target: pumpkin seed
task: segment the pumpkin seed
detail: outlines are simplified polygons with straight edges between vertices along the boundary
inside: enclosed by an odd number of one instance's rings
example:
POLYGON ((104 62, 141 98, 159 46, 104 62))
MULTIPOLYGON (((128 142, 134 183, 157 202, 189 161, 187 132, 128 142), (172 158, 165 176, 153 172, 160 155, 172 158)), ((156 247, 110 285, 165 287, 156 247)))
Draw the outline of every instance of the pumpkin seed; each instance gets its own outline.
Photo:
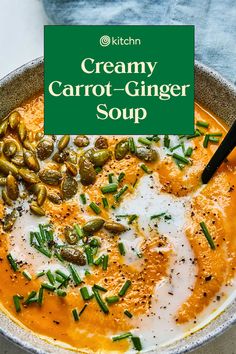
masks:
POLYGON ((78 240, 78 236, 74 229, 74 228, 67 226, 66 227, 64 231, 65 233, 65 240, 66 240, 68 244, 73 245, 77 244, 78 240))
POLYGON ((158 159, 158 155, 156 151, 152 149, 145 147, 141 147, 141 146, 136 148, 136 156, 141 160, 149 162, 154 162, 158 159))
POLYGON ((0 177, 0 186, 5 186, 6 184, 6 178, 4 177, 0 177))
POLYGON ((2 154, 3 150, 4 142, 2 141, 0 141, 0 156, 2 154))
POLYGON ((16 179, 13 175, 9 174, 6 179, 6 185, 7 195, 8 195, 10 199, 15 200, 18 198, 19 194, 19 190, 18 183, 16 179))
POLYGON ((72 176, 76 176, 78 172, 77 169, 77 167, 73 164, 69 162, 66 161, 65 163, 67 170, 72 176))
POLYGON ((74 264, 82 266, 86 264, 86 260, 85 256, 78 248, 70 247, 64 247, 63 249, 62 247, 60 254, 63 259, 74 264))
POLYGON ((107 149, 108 147, 108 142, 107 138, 106 138, 102 136, 101 136, 96 140, 95 145, 95 147, 98 149, 107 149))
POLYGON ((38 216, 43 216, 45 215, 45 211, 39 206, 36 204, 38 203, 32 202, 30 206, 30 209, 32 213, 38 216))
POLYGON ((15 223, 18 216, 18 212, 15 210, 13 210, 13 211, 5 216, 3 223, 3 230, 5 231, 9 231, 13 228, 14 224, 15 223))
POLYGON ((89 140, 87 136, 83 135, 78 135, 74 140, 74 144, 78 147, 85 147, 89 145, 89 140))
POLYGON ((116 234, 119 234, 126 231, 126 227, 123 225, 119 223, 112 221, 106 221, 104 225, 104 228, 109 231, 116 234))
POLYGON ((26 168, 20 168, 19 170, 19 174, 25 182, 32 184, 35 184, 39 182, 39 179, 37 175, 32 171, 26 168))
POLYGON ((25 150, 23 154, 24 161, 26 165, 29 169, 34 171, 37 172, 41 169, 40 168, 39 162, 37 158, 33 152, 28 150, 25 150))
POLYGON ((122 140, 118 143, 116 144, 115 151, 115 156, 116 160, 120 160, 124 158, 127 154, 129 151, 129 146, 128 141, 123 139, 124 140, 122 140))
POLYGON ((55 204, 61 204, 62 202, 62 198, 57 193, 51 192, 47 194, 49 195, 47 196, 50 201, 55 204))
POLYGON ((89 220, 83 227, 84 232, 88 234, 92 234, 97 231, 100 230, 103 226, 105 221, 103 219, 99 218, 96 218, 89 220))
POLYGON ((77 193, 78 187, 78 182, 72 177, 68 175, 65 175, 63 179, 61 184, 61 188, 63 199, 70 199, 77 193))
POLYGON ((23 144, 24 148, 30 151, 34 152, 35 149, 34 148, 33 144, 27 139, 26 138, 23 142, 23 144))
POLYGON ((37 184, 33 184, 31 185, 27 188, 28 192, 37 196, 39 192, 40 188, 42 185, 41 183, 35 183, 37 184))
POLYGON ((95 167, 102 167, 111 157, 111 152, 109 150, 105 149, 102 149, 98 150, 93 150, 93 151, 91 155, 91 162, 93 163, 95 167))
POLYGON ((19 154, 17 153, 11 160, 11 162, 15 165, 20 166, 18 167, 23 167, 24 165, 24 161, 23 154, 19 153, 19 154))
POLYGON ((1 172, 5 175, 9 175, 7 174, 11 173, 16 176, 18 174, 18 170, 16 166, 12 163, 8 161, 1 159, 0 160, 0 172, 1 172))
POLYGON ((87 159, 82 156, 80 159, 79 167, 79 171, 81 179, 81 182, 83 185, 87 185, 94 184, 96 180, 96 173, 93 164, 87 159))
POLYGON ((60 152, 57 152, 53 155, 52 160, 60 164, 64 163, 67 159, 68 158, 68 154, 67 150, 64 150, 60 152))
POLYGON ((26 139, 27 133, 27 131, 24 121, 21 120, 18 125, 17 128, 18 135, 21 142, 22 142, 26 139))
POLYGON ((50 185, 58 185, 60 182, 62 178, 62 176, 60 172, 56 170, 50 169, 45 169, 39 172, 39 177, 43 183, 50 185))
POLYGON ((44 133, 42 131, 38 131, 35 135, 35 140, 37 141, 41 140, 44 136, 44 133))
POLYGON ((49 158, 52 153, 54 149, 54 145, 52 140, 50 139, 45 139, 43 140, 42 140, 38 143, 36 148, 37 152, 37 155, 40 160, 45 160, 45 159, 49 158))
POLYGON ((17 146, 15 142, 12 140, 8 140, 4 142, 3 151, 4 155, 9 158, 10 157, 14 156, 17 150, 17 146))
POLYGON ((8 125, 8 121, 6 118, 0 125, 0 137, 3 137, 6 133, 8 125))
POLYGON ((70 136, 69 135, 66 135, 62 136, 58 143, 58 150, 61 151, 65 149, 68 145, 70 140, 70 136))
POLYGON ((73 150, 69 149, 67 150, 68 154, 67 161, 72 163, 76 165, 78 162, 78 154, 73 150))
POLYGON ((5 204, 9 206, 12 206, 12 201, 9 197, 5 189, 3 189, 2 192, 2 198, 5 204))
POLYGON ((39 188, 39 190, 37 194, 37 202, 38 206, 42 206, 44 203, 47 197, 47 190, 45 186, 44 185, 40 185, 39 188))
POLYGON ((21 116, 19 113, 20 112, 15 111, 11 113, 9 117, 9 124, 11 128, 11 129, 15 129, 19 123, 21 116))

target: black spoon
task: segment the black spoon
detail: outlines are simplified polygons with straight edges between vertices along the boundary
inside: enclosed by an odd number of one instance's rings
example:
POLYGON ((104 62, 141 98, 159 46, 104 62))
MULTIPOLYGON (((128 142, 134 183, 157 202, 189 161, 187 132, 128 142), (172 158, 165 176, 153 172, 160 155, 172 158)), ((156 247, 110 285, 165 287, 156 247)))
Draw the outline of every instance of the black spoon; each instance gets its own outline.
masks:
POLYGON ((227 157, 234 148, 236 145, 236 119, 225 137, 207 165, 203 171, 202 176, 201 176, 203 184, 207 184, 221 164, 227 157))

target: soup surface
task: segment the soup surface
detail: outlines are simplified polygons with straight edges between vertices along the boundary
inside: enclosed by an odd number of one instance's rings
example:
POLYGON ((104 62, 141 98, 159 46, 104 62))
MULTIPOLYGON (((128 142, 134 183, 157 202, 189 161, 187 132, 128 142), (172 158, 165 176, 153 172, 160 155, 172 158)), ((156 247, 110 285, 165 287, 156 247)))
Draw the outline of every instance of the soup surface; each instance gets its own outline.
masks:
POLYGON ((195 120, 196 128, 194 136, 110 136, 106 137, 90 136, 43 136, 43 96, 40 95, 18 108, 0 125, 0 181, 2 197, 0 204, 1 229, 0 234, 0 299, 3 310, 24 326, 58 344, 75 348, 82 352, 130 352, 150 349, 168 344, 199 329, 219 313, 234 295, 234 278, 236 259, 236 221, 235 217, 236 195, 235 187, 236 169, 236 154, 231 154, 207 185, 201 184, 201 173, 227 131, 227 127, 197 104, 195 108, 195 120))

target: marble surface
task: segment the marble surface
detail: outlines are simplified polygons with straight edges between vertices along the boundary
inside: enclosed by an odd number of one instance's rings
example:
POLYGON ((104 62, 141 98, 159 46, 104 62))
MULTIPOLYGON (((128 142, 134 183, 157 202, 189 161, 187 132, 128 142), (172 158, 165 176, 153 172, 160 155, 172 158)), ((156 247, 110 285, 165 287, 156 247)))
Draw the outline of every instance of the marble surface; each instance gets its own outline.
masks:
MULTIPOLYGON (((43 26, 50 22, 44 11, 40 0, 0 0, 0 79, 14 69, 35 58, 43 55, 43 26)), ((192 353, 196 354, 236 354, 236 327, 233 327, 210 343, 192 353)), ((4 338, 0 336, 0 354, 25 354, 27 352, 9 342, 4 338)), ((236 55, 233 57, 229 57, 219 71, 224 75, 224 67, 228 67, 228 70, 234 70, 235 75, 235 66, 236 55)), ((180 10, 186 11, 186 1, 182 1, 181 5, 181 1, 177 1, 180 10)), ((225 47, 223 51, 228 50, 228 55, 236 50, 235 41, 234 47, 230 48, 225 47)), ((204 7, 210 1, 198 1, 199 4, 204 3, 204 7)), ((231 14, 233 16, 236 10, 232 7, 231 14)), ((129 1, 125 3, 132 4, 138 1, 129 1)), ((226 0, 227 6, 229 12, 229 0, 226 0)), ((236 20, 231 28, 235 28, 236 20)), ((190 16, 187 21, 191 23, 190 16)), ((160 4, 160 1, 156 1, 157 5, 160 4)), ((217 42, 217 36, 213 39, 217 42)), ((234 75, 231 81, 235 81, 234 75)), ((230 2, 235 4, 235 0, 230 2)), ((55 0, 49 0, 53 3, 55 0)), ((201 11, 198 5, 198 11, 201 11)))

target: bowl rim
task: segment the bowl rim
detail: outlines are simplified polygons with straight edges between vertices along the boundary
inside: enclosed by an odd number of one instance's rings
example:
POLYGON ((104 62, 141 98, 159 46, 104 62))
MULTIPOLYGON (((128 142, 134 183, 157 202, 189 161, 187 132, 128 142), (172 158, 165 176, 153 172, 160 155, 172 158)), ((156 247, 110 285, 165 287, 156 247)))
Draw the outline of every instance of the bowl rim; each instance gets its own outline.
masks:
MULTIPOLYGON (((182 354, 191 351, 200 347, 213 340, 217 337, 222 334, 228 329, 236 323, 236 313, 234 312, 233 314, 229 314, 228 318, 219 326, 212 331, 207 335, 203 334, 200 338, 196 338, 194 342, 186 343, 186 346, 178 347, 174 348, 163 347, 164 351, 166 349, 165 353, 172 354, 182 354)), ((195 61, 195 69, 216 81, 220 83, 220 87, 221 86, 236 97, 236 86, 222 76, 215 70, 198 61, 195 61)), ((0 88, 14 80, 28 70, 32 70, 44 63, 44 58, 41 56, 22 65, 16 69, 12 71, 0 79, 0 88)), ((42 349, 34 348, 32 344, 23 340, 22 340, 13 334, 5 330, 0 327, 0 335, 2 336, 22 349, 32 353, 43 354, 48 354, 49 352, 42 349)), ((156 353, 157 349, 151 350, 145 353, 156 353)), ((23 327, 24 331, 29 331, 36 335, 34 332, 29 329, 23 327)), ((230 305, 230 303, 223 312, 224 313, 230 305)), ((181 342, 178 339, 175 343, 181 342)), ((223 314, 220 313, 218 317, 219 317, 223 314)), ((216 320, 214 318, 211 322, 216 320)), ((185 340, 185 338, 180 340, 185 340)), ((208 323, 206 327, 209 325, 208 323)))

